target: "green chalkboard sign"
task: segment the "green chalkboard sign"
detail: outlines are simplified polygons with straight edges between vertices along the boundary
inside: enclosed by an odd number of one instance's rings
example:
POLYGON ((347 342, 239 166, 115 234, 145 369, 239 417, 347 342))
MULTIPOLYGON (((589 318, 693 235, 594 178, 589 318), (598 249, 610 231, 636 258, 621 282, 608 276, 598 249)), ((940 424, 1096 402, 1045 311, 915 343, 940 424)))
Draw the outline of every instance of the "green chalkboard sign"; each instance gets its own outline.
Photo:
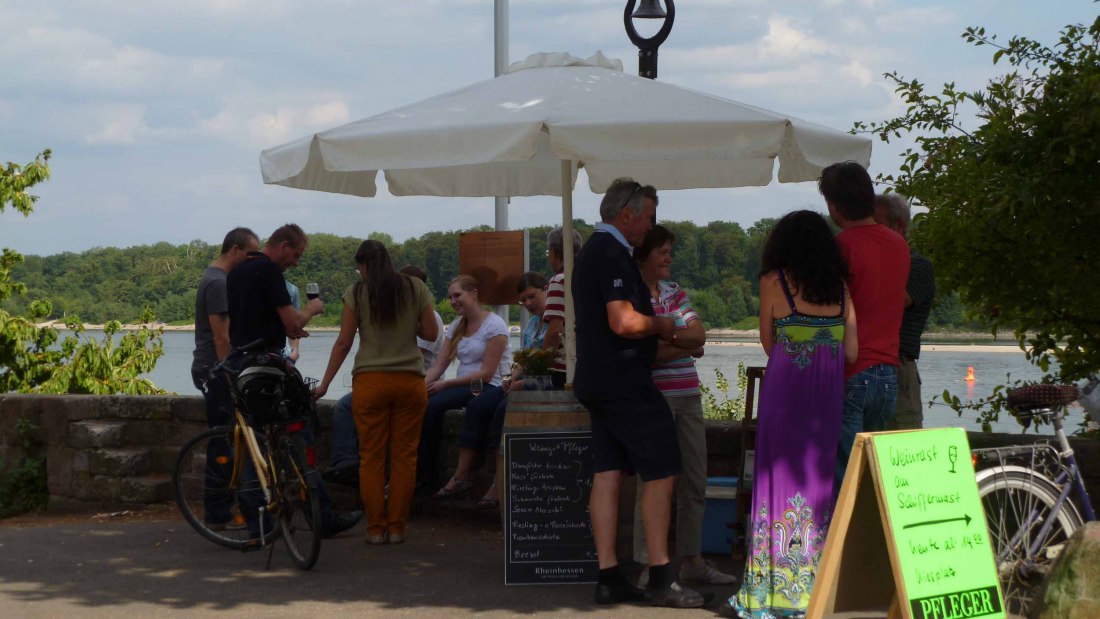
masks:
POLYGON ((997 575, 965 431, 957 428, 876 434, 871 437, 879 487, 889 522, 887 536, 891 536, 907 599, 898 602, 908 606, 913 619, 957 619, 1005 617, 997 575))

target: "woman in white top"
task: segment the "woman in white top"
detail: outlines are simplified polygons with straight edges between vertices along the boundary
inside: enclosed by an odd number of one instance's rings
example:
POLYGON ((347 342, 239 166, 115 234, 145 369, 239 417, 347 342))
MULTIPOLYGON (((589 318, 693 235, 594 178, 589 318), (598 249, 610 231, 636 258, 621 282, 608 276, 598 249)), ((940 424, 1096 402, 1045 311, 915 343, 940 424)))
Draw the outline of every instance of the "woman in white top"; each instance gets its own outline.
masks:
MULTIPOLYGON (((509 347, 508 328, 503 319, 483 307, 479 301, 477 281, 469 275, 458 275, 448 286, 449 299, 458 316, 448 330, 443 352, 436 359, 426 376, 429 399, 424 420, 418 457, 418 486, 430 488, 438 487, 438 455, 444 414, 447 410, 465 407, 468 414, 484 415, 478 412, 485 408, 490 419, 503 394, 500 364, 509 347), (455 379, 442 379, 445 371, 457 356, 459 364, 455 379)), ((484 436, 479 436, 465 428, 459 437, 460 456, 457 468, 451 479, 436 493, 437 497, 452 497, 471 489, 470 475, 479 449, 483 446, 484 436)))

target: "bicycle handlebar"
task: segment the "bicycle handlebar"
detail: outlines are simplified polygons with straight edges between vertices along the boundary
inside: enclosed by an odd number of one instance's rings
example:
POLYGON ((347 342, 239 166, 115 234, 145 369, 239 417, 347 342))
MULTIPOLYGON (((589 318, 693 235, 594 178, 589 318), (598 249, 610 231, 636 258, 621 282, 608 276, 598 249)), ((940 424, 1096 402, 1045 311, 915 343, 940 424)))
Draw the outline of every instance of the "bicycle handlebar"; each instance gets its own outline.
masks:
POLYGON ((265 341, 261 338, 253 341, 240 347, 233 349, 223 360, 212 366, 208 372, 208 379, 214 379, 219 371, 225 370, 226 365, 257 348, 265 341))

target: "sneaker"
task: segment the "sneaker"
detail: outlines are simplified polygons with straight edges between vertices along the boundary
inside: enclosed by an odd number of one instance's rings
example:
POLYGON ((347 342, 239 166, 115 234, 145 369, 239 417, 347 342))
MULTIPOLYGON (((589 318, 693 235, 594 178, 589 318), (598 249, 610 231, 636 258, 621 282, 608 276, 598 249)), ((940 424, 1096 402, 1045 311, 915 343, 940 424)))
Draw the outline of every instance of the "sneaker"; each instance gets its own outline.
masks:
POLYGON ((367 539, 367 543, 373 545, 381 545, 387 543, 387 536, 385 532, 381 533, 375 534, 368 534, 367 539))
POLYGON ((597 584, 595 595, 595 603, 601 605, 616 604, 622 602, 631 602, 642 601, 646 599, 646 590, 635 586, 624 580, 624 581, 618 584, 597 584))
POLYGON ((387 535, 389 544, 401 544, 405 541, 403 532, 398 532, 390 531, 387 535))
POLYGON ((637 583, 638 588, 644 588, 648 586, 649 578, 649 570, 647 566, 641 572, 638 578, 637 583))
POLYGON ((701 568, 689 567, 686 563, 682 565, 679 573, 680 581, 687 583, 707 585, 727 585, 737 583, 739 579, 735 576, 722 572, 715 567, 713 563, 706 561, 701 568))
POLYGON ((647 586, 644 591, 645 597, 651 605, 656 606, 676 608, 696 608, 704 606, 706 602, 704 596, 693 590, 683 587, 677 581, 671 581, 665 587, 658 589, 647 586))
POLYGON ((323 537, 328 538, 333 537, 355 526, 363 517, 363 511, 358 510, 341 514, 333 512, 329 520, 323 528, 323 537))
POLYGON ((238 531, 246 528, 246 523, 244 517, 239 514, 234 514, 230 520, 217 523, 204 523, 209 530, 218 532, 225 531, 238 531))

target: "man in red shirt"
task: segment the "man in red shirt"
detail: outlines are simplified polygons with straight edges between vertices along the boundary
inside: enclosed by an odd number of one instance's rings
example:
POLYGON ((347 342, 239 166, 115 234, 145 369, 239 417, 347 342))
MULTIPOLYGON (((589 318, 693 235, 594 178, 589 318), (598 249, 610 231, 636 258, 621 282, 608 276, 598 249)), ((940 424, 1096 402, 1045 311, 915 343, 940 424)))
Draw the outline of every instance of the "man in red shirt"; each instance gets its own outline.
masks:
POLYGON ((899 362, 899 334, 905 302, 905 287, 910 266, 908 245, 901 235, 875 222, 873 215, 875 194, 870 176, 860 163, 849 161, 828 166, 822 172, 818 187, 827 203, 830 216, 842 231, 836 238, 849 269, 848 283, 858 322, 859 355, 856 361, 846 366, 845 399, 840 440, 837 457, 836 483, 838 488, 843 479, 856 433, 881 431, 893 415, 898 392, 897 369, 899 362))

